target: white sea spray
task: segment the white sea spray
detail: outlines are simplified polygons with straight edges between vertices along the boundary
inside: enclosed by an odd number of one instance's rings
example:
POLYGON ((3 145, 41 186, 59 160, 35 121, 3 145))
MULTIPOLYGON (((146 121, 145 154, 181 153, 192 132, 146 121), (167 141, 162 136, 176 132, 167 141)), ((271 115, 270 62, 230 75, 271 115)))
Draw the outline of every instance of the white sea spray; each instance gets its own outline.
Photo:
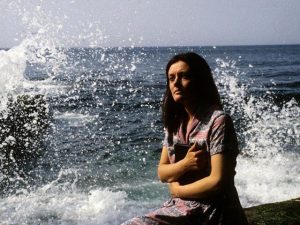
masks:
POLYGON ((18 194, 10 196, 8 198, 0 200, 0 216, 1 224, 39 224, 43 223, 56 224, 55 220, 61 224, 109 224, 116 223, 120 218, 119 214, 121 213, 125 214, 125 209, 127 196, 125 192, 121 191, 112 191, 107 188, 99 188, 93 189, 88 192, 82 192, 76 189, 77 175, 77 170, 71 169, 61 170, 57 178, 53 181, 43 186, 32 192, 22 191, 18 194))
MULTIPOLYGON (((300 108, 297 102, 293 99, 285 103, 280 107, 275 105, 272 98, 256 96, 250 93, 251 84, 241 84, 239 81, 243 75, 235 65, 235 61, 225 61, 221 59, 216 59, 218 66, 214 72, 216 76, 217 83, 227 103, 227 109, 233 115, 242 116, 243 121, 238 122, 243 125, 240 129, 240 136, 242 140, 241 154, 238 158, 238 162, 236 179, 236 183, 241 199, 243 205, 248 206, 262 203, 279 201, 297 197, 299 196, 299 191, 296 187, 300 185, 300 179, 298 175, 300 173, 300 169, 298 165, 299 158, 298 145, 299 148, 300 108)), ((234 117, 235 120, 242 118, 234 117)))

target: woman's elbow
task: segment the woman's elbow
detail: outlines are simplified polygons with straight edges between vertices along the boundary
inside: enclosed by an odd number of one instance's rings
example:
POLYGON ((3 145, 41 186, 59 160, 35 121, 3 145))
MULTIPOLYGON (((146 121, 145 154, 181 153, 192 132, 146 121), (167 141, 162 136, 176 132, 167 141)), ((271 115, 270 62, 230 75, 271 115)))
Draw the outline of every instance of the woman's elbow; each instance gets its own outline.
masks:
POLYGON ((171 177, 169 177, 163 173, 165 172, 161 171, 163 170, 161 169, 159 167, 157 172, 159 180, 164 183, 170 183, 176 181, 171 177))
POLYGON ((159 180, 164 183, 167 183, 169 181, 167 179, 162 176, 158 175, 159 180))
POLYGON ((176 180, 172 178, 167 178, 162 176, 158 176, 159 180, 164 183, 169 183, 177 181, 176 180))
POLYGON ((157 170, 157 173, 158 177, 161 182, 166 182, 166 181, 163 175, 162 174, 160 167, 160 165, 157 170))

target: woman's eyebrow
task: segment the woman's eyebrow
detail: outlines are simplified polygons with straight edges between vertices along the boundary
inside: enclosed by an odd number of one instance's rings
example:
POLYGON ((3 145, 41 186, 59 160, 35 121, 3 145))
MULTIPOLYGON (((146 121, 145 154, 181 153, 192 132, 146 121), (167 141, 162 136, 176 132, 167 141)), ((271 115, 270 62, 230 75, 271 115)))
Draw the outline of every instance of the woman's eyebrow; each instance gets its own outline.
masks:
POLYGON ((184 71, 180 71, 176 73, 171 73, 167 75, 169 76, 173 76, 177 74, 181 74, 179 75, 189 73, 189 70, 182 70, 184 71))

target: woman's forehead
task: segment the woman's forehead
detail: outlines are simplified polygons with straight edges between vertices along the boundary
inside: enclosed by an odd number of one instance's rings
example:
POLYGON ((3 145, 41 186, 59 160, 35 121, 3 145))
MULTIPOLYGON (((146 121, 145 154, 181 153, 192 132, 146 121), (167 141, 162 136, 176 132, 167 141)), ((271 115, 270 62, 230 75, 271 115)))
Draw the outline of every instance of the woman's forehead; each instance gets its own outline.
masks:
POLYGON ((172 64, 169 69, 168 74, 172 74, 176 73, 175 74, 179 72, 187 71, 189 70, 189 66, 186 62, 182 61, 178 61, 178 62, 172 64))

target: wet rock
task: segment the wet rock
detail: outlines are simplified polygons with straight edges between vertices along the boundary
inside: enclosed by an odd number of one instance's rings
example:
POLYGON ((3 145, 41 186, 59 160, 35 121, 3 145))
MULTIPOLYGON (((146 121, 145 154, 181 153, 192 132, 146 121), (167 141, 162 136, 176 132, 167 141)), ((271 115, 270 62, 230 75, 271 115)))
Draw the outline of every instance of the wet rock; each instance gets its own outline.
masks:
POLYGON ((287 201, 279 202, 275 203, 265 204, 248 208, 245 209, 245 212, 248 219, 250 225, 300 225, 300 198, 296 198, 298 199, 294 199, 287 201))
POLYGON ((45 142, 43 140, 46 134, 46 130, 50 123, 50 119, 48 105, 43 95, 23 95, 8 101, 7 107, 5 111, 0 112, 0 159, 1 179, 0 190, 8 186, 8 183, 15 178, 25 177, 35 166, 36 160, 43 152, 45 142))

